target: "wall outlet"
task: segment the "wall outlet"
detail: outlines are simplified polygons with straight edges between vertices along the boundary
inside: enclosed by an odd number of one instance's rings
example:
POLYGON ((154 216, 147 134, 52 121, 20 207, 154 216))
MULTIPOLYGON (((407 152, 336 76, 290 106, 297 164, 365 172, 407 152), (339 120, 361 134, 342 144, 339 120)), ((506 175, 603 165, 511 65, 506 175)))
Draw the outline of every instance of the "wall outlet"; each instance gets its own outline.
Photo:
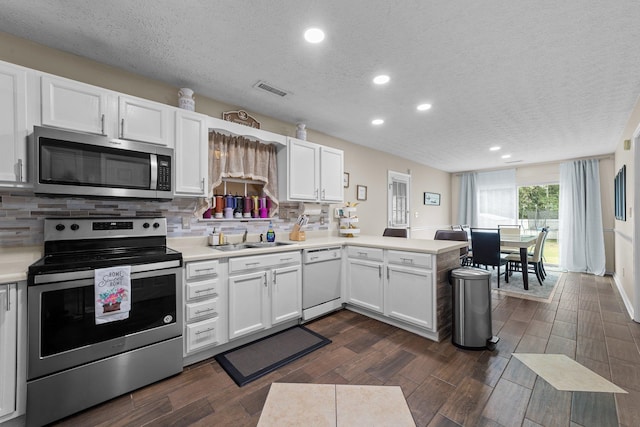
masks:
POLYGON ((185 229, 190 229, 190 218, 188 217, 182 217, 182 228, 185 229))

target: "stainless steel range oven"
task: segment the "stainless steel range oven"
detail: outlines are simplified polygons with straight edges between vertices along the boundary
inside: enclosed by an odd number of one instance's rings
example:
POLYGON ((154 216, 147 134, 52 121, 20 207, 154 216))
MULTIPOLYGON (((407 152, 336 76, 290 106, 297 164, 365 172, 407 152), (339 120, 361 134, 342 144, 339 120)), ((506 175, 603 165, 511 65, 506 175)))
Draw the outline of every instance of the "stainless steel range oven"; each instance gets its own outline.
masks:
POLYGON ((182 371, 182 254, 166 247, 166 220, 162 218, 82 218, 46 219, 44 257, 29 267, 28 278, 28 348, 27 425, 43 425, 130 391, 182 371), (127 271, 127 280, 120 294, 99 293, 99 273, 127 271), (128 310, 122 313, 110 312, 119 309, 123 294, 128 310), (113 313, 122 316, 108 319, 113 313))

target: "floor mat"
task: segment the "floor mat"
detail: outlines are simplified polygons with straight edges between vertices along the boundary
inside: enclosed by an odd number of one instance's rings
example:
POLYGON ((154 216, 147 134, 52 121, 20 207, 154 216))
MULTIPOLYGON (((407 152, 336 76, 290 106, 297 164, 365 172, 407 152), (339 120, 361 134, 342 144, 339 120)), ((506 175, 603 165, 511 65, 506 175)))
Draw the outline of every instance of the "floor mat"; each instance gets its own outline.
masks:
MULTIPOLYGON (((491 282, 492 291, 499 293, 519 298, 528 299, 543 302, 551 302, 559 283, 562 278, 562 272, 554 271, 547 269, 547 275, 541 287, 535 275, 536 274, 529 274, 528 279, 529 289, 525 291, 523 280, 522 273, 518 271, 512 273, 509 279, 509 283, 505 283, 504 276, 500 276, 500 288, 497 288, 496 275, 497 270, 492 271, 491 282)), ((502 268, 500 272, 505 272, 502 268)))
POLYGON ((302 326, 296 326, 218 355, 214 358, 238 385, 242 386, 330 343, 330 340, 302 326))

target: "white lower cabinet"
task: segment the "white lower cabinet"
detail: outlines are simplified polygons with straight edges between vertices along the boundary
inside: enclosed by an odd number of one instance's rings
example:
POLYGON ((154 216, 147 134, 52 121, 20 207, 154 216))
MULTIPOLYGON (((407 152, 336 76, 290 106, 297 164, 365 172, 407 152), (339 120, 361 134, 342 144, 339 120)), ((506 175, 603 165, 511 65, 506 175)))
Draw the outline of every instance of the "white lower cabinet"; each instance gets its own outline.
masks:
POLYGON ((301 257, 300 252, 286 252, 274 254, 232 258, 229 262, 229 339, 233 339, 266 329, 286 321, 301 318, 302 314, 302 280, 301 257))
POLYGON ((17 375, 17 352, 18 348, 17 333, 17 291, 16 284, 10 284, 6 285, 0 285, 0 421, 16 411, 17 375))
POLYGON ((431 271, 418 268, 391 264, 387 267, 387 282, 385 288, 385 315, 403 321, 428 329, 432 329, 434 325, 433 317, 434 313, 434 297, 433 292, 434 288, 431 284, 433 280, 431 271))
POLYGON ((224 325, 226 316, 226 263, 216 260, 208 260, 187 263, 185 270, 186 279, 185 284, 185 355, 189 355, 203 349, 222 344, 227 341, 226 329, 224 325))
POLYGON ((383 275, 384 261, 384 251, 381 249, 349 246, 347 249, 348 263, 347 274, 347 303, 356 305, 378 313, 383 313, 384 295, 384 279, 383 275))
POLYGON ((433 255, 395 250, 348 246, 348 262, 347 303, 382 315, 380 320, 391 319, 431 332, 435 331, 435 284, 433 255))

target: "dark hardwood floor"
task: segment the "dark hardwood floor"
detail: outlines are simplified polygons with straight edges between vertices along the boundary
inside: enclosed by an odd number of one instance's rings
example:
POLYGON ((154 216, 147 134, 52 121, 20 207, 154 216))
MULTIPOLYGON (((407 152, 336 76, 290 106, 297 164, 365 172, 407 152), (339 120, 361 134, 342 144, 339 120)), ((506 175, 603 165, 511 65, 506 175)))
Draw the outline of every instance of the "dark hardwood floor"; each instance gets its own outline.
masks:
POLYGON ((309 328, 331 339, 333 343, 240 389, 213 359, 186 368, 181 374, 112 400, 57 423, 62 426, 256 426, 271 383, 276 382, 387 385, 401 385, 417 426, 424 426, 618 426, 640 426, 640 325, 629 320, 611 278, 576 274, 564 274, 552 303, 542 303, 497 295, 493 296, 493 327, 500 340, 496 351, 467 351, 458 349, 448 340, 437 343, 346 310, 341 311, 307 324, 309 328), (548 353, 563 353, 627 390, 629 394, 558 392, 512 356, 511 352, 548 353))

